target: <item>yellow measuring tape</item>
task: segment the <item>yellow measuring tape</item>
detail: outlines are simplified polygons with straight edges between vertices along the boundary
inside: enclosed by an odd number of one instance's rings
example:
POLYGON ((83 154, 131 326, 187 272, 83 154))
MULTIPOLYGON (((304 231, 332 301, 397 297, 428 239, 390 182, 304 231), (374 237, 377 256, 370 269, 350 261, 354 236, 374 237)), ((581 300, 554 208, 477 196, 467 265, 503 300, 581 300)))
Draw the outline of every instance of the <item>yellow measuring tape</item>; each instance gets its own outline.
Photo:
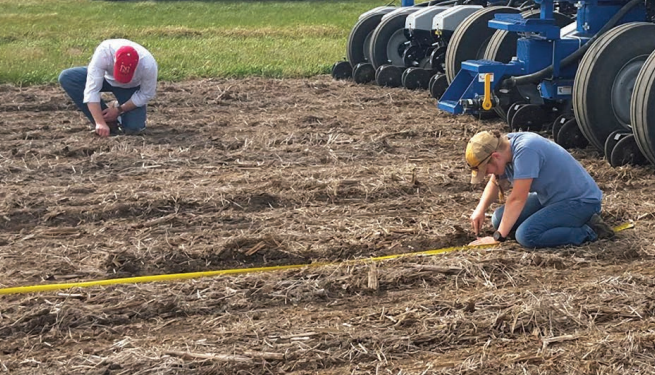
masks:
MULTIPOLYGON (((459 250, 463 250, 489 248, 497 246, 497 243, 492 245, 461 246, 415 252, 352 260, 336 263, 330 262, 263 267, 196 272, 145 276, 110 279, 92 281, 68 283, 48 284, 14 287, 0 289, 0 295, 5 294, 36 293, 40 292, 109 285, 126 284, 192 279, 225 275, 243 274, 259 272, 264 272, 304 268, 355 264, 395 259, 403 257, 425 255, 435 255, 447 253, 459 250)), ((617 232, 634 227, 634 223, 626 223, 613 228, 617 232)))

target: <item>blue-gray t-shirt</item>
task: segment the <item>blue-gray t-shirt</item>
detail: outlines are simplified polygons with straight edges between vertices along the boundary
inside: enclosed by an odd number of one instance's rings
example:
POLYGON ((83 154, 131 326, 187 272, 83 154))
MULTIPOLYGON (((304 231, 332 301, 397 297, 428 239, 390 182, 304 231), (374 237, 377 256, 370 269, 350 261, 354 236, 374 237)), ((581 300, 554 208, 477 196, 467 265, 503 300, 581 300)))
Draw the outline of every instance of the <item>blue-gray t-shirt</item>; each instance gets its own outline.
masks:
POLYGON ((526 132, 508 133, 512 155, 512 162, 507 164, 505 171, 506 176, 512 184, 517 179, 533 179, 530 190, 536 193, 542 206, 548 205, 564 201, 574 200, 591 203, 602 201, 602 193, 594 180, 579 162, 566 150, 552 141, 534 133, 526 132))

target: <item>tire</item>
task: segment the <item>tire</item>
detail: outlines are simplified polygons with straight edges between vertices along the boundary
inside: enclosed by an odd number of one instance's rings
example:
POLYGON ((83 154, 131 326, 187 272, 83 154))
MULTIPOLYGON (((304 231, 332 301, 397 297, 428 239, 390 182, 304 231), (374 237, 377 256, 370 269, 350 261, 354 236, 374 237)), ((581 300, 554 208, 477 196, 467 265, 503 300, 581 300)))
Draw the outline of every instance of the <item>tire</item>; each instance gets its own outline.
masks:
POLYGON ((352 78, 352 67, 348 61, 340 61, 336 63, 332 66, 331 74, 332 78, 336 80, 344 80, 352 78))
POLYGON ((429 87, 429 82, 431 77, 430 72, 424 69, 420 68, 408 68, 403 72, 402 77, 402 86, 410 90, 419 90, 417 89, 427 90, 429 87))
POLYGON ((612 29, 598 39, 589 49, 580 61, 573 87, 573 105, 575 116, 582 132, 594 147, 604 153, 604 147, 607 137, 616 130, 631 130, 631 99, 630 92, 634 87, 634 83, 643 63, 655 49, 655 24, 639 22, 624 24, 612 29))
POLYGON ((655 51, 649 57, 644 64, 636 80, 631 100, 631 120, 637 145, 643 154, 651 164, 655 164, 655 51))
POLYGON ((346 48, 347 58, 353 67, 362 62, 368 62, 367 39, 368 39, 370 45, 370 38, 371 34, 380 23, 384 14, 372 14, 359 20, 353 27, 349 35, 346 48))
POLYGON ((358 63, 354 68, 352 74, 354 82, 360 84, 364 84, 373 81, 375 78, 375 71, 370 63, 358 63))
POLYGON ((449 84, 453 81, 458 72, 460 71, 462 62, 469 60, 475 60, 483 58, 489 42, 496 30, 488 27, 488 21, 494 18, 495 14, 506 13, 517 13, 520 11, 514 8, 501 6, 496 6, 482 9, 472 14, 468 17, 456 28, 448 45, 445 58, 445 71, 449 84))
POLYGON ((633 134, 629 134, 618 141, 613 149, 609 159, 610 164, 614 167, 618 167, 626 165, 642 165, 647 164, 647 161, 640 149, 633 134))
POLYGON ((370 61, 375 69, 382 65, 389 64, 396 66, 404 67, 402 52, 399 47, 405 43, 407 39, 404 32, 406 19, 408 15, 400 13, 391 16, 380 23, 371 36, 371 41, 369 51, 370 61))
POLYGON ((440 73, 431 77, 429 84, 429 88, 431 96, 436 99, 439 100, 444 93, 448 87, 447 78, 446 80, 445 74, 440 73))
MULTIPOLYGON (((514 56, 516 56, 517 48, 517 42, 519 37, 518 33, 505 31, 506 30, 496 30, 490 40, 484 54, 484 59, 505 63, 509 63, 514 56)), ((571 18, 558 12, 554 12, 553 17, 557 26, 563 27, 574 21, 571 18)), ((521 14, 524 19, 540 18, 540 10, 536 9, 522 12, 521 14)))
POLYGON ((587 147, 589 143, 588 141, 581 132, 577 123, 575 119, 570 119, 563 124, 560 128, 554 141, 561 146, 566 149, 583 148, 587 147))
POLYGON ((572 119, 573 119, 573 115, 569 113, 567 113, 559 116, 554 120, 552 125, 551 132, 551 136, 554 141, 557 142, 557 136, 563 125, 568 121, 572 119))
POLYGON ((616 146, 619 140, 626 136, 632 134, 626 131, 618 130, 611 133, 606 140, 604 147, 604 153, 608 162, 610 162, 611 156, 613 150, 616 146))
POLYGON ((382 87, 400 87, 402 84, 402 74, 403 72, 401 68, 390 64, 386 64, 376 69, 375 74, 375 79, 377 84, 382 87))

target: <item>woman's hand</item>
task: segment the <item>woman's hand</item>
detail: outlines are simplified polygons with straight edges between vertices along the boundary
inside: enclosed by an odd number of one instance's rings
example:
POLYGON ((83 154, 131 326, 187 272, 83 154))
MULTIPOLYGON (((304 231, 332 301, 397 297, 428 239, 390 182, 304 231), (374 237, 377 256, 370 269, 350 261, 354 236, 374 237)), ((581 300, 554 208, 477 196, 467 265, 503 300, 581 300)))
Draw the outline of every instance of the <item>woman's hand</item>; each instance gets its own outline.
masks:
POLYGON ((469 242, 469 246, 473 246, 488 245, 498 244, 500 242, 495 241, 493 237, 489 236, 487 237, 483 237, 476 240, 470 243, 469 242))
POLYGON ((483 226, 485 219, 485 212, 481 210, 475 209, 470 218, 474 234, 478 236, 483 226))

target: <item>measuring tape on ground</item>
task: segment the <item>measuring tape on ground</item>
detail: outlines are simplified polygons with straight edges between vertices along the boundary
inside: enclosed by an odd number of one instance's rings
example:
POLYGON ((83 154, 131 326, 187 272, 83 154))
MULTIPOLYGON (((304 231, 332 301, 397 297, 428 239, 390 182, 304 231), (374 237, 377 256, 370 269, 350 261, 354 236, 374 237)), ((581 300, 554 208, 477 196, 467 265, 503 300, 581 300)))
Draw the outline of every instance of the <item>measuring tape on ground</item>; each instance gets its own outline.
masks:
MULTIPOLYGON (((437 255, 462 250, 480 249, 496 247, 497 243, 490 245, 460 246, 430 250, 408 253, 396 254, 384 256, 351 260, 340 262, 328 262, 304 264, 263 267, 221 270, 171 274, 167 274, 98 280, 90 281, 67 283, 43 284, 37 285, 2 288, 0 290, 0 295, 5 295, 27 293, 36 293, 50 291, 62 290, 74 288, 82 288, 123 284, 129 284, 194 279, 206 277, 264 272, 330 266, 347 265, 395 259, 403 257, 426 255, 437 255)), ((617 232, 635 227, 632 222, 628 222, 613 228, 617 232)))

